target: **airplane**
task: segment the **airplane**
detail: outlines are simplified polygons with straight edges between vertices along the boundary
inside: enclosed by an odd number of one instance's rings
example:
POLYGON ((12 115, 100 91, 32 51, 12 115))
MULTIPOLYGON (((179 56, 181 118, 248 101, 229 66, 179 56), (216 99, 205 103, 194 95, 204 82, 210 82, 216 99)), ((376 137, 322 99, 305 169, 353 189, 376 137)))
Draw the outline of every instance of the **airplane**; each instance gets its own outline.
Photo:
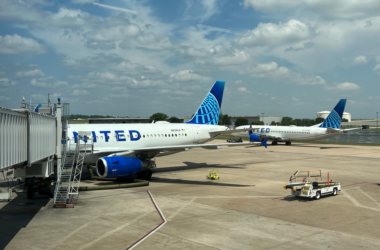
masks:
MULTIPOLYGON (((223 97, 225 81, 216 81, 195 114, 189 122, 178 124, 174 124, 164 121, 160 121, 150 124, 70 124, 67 133, 70 137, 66 138, 70 148, 74 148, 78 138, 78 132, 83 131, 91 132, 92 135, 87 138, 93 140, 94 146, 92 154, 86 154, 84 163, 96 163, 96 172, 100 177, 109 178, 129 178, 133 179, 137 177, 149 180, 152 175, 151 169, 156 167, 154 158, 159 156, 168 155, 188 150, 193 148, 218 149, 222 146, 234 146, 233 144, 227 143, 204 144, 223 135, 230 134, 238 131, 228 129, 228 127, 218 125, 219 116, 223 97)), ((267 139, 260 142, 239 143, 235 146, 254 144, 267 146, 267 139)))
POLYGON ((265 139, 272 139, 272 145, 276 145, 280 142, 285 142, 286 145, 291 145, 291 141, 308 141, 319 140, 333 137, 341 134, 346 132, 352 129, 345 129, 347 130, 340 129, 340 126, 347 99, 341 99, 326 119, 320 124, 315 125, 308 127, 298 127, 294 125, 288 126, 281 126, 247 125, 241 126, 234 128, 237 130, 242 129, 242 131, 238 133, 233 133, 232 136, 239 138, 248 138, 250 142, 258 142, 265 139), (244 131, 248 128, 252 129, 248 131, 244 131))

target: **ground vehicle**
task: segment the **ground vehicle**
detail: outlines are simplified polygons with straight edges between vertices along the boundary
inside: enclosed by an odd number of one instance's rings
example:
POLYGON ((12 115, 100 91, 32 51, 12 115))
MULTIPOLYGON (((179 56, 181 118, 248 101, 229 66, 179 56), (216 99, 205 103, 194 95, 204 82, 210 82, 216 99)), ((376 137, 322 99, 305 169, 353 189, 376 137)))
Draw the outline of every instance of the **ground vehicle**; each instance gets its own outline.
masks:
POLYGON ((315 198, 315 199, 319 200, 321 196, 329 195, 332 194, 333 196, 337 195, 337 191, 341 191, 341 187, 340 183, 332 182, 329 178, 329 173, 328 176, 327 182, 323 182, 322 179, 321 170, 306 170, 302 171, 296 171, 290 178, 290 183, 284 186, 284 190, 291 189, 291 194, 297 197, 315 198))

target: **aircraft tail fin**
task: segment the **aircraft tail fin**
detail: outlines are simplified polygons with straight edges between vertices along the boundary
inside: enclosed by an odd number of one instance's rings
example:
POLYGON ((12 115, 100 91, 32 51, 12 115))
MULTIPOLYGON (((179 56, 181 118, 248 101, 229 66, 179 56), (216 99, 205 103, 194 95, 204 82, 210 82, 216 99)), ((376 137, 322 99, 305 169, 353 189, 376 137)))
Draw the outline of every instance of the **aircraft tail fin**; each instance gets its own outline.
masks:
POLYGON ((344 111, 347 99, 341 99, 329 115, 319 127, 324 128, 328 128, 339 129, 340 127, 344 111))
POLYGON ((200 107, 190 121, 186 122, 188 123, 197 124, 201 124, 218 125, 219 118, 224 90, 225 82, 223 81, 216 81, 212 88, 206 96, 200 107))

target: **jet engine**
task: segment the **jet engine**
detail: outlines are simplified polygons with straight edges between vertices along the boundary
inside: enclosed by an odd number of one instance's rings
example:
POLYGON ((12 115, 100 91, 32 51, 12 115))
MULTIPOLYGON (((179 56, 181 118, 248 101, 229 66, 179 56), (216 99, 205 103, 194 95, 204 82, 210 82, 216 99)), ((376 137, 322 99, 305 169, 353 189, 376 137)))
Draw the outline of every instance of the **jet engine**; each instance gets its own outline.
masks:
POLYGON ((121 178, 137 176, 137 174, 148 170, 150 163, 149 161, 138 159, 138 158, 122 156, 113 156, 109 157, 102 157, 97 160, 96 167, 97 174, 101 177, 108 178, 121 178))
POLYGON ((258 135, 251 133, 250 132, 249 137, 250 142, 257 142, 261 141, 261 137, 258 135))

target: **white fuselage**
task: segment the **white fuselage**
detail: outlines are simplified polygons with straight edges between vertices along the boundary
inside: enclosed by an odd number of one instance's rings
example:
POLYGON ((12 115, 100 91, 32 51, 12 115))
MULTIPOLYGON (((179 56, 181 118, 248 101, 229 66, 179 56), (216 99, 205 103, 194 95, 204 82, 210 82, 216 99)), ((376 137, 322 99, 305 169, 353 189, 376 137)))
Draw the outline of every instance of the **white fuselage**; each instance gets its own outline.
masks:
MULTIPOLYGON (((178 124, 172 124, 168 123, 166 124, 79 124, 81 125, 70 124, 67 135, 68 143, 69 145, 73 145, 75 141, 75 134, 79 131, 91 131, 92 135, 90 139, 94 139, 94 154, 98 151, 109 151, 107 152, 124 150, 124 151, 150 147, 169 146, 183 145, 198 144, 210 138, 209 132, 215 131, 226 130, 226 126, 210 125, 188 124, 184 123, 178 124)), ((96 161, 95 157, 88 156, 86 162, 92 162, 96 161)), ((106 153, 102 155, 112 154, 110 153, 106 153)))
MULTIPOLYGON (((268 137, 272 139, 280 142, 285 141, 304 141, 319 140, 333 137, 341 134, 344 132, 341 130, 333 133, 329 133, 326 128, 314 127, 278 126, 252 125, 252 130, 253 134, 260 135, 263 139, 268 137)), ((240 138, 249 138, 249 131, 244 131, 246 132, 234 133, 233 136, 240 138)), ((251 127, 247 125, 245 126, 240 126, 235 129, 246 129, 251 127)))

